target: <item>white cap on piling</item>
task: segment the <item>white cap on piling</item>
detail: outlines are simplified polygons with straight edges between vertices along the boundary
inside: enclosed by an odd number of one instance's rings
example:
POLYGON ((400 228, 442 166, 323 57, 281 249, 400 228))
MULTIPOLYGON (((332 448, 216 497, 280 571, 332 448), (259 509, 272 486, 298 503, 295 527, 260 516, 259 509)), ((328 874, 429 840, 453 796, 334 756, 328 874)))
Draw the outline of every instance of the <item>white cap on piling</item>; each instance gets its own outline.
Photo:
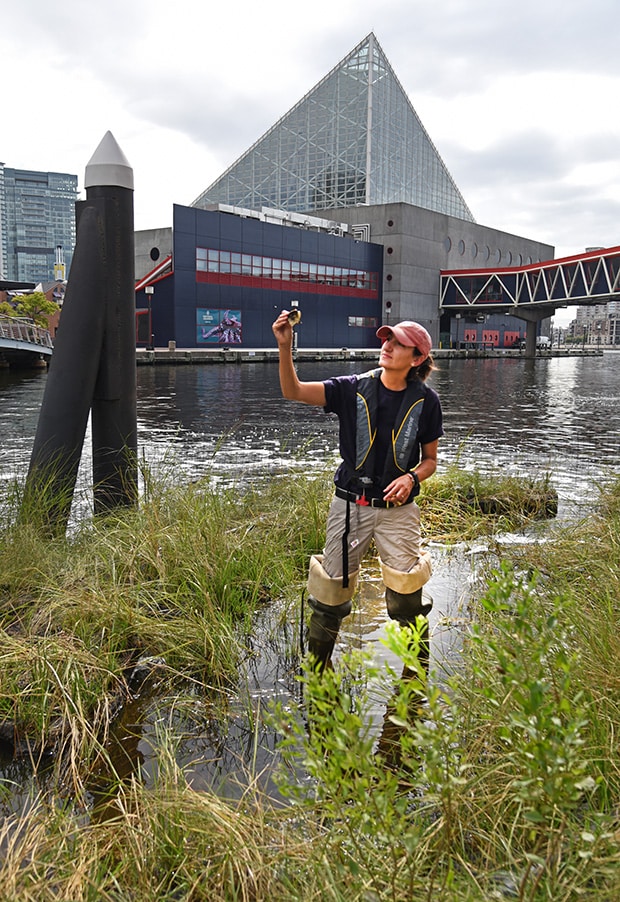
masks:
POLYGON ((133 170, 111 132, 107 131, 86 167, 84 188, 99 186, 116 186, 134 190, 133 170))

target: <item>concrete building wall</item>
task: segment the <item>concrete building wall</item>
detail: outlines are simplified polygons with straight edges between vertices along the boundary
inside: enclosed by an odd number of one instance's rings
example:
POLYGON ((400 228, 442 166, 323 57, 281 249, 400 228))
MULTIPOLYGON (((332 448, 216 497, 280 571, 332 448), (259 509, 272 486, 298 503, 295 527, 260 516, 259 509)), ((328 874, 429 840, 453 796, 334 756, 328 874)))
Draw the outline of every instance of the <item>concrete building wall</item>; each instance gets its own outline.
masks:
POLYGON ((171 254, 173 241, 172 227, 135 231, 135 279, 139 280, 152 270, 162 259, 171 254))
POLYGON ((337 209, 337 219, 352 226, 370 225, 370 242, 382 244, 384 249, 383 298, 383 318, 385 322, 396 322, 406 319, 416 319, 428 329, 436 346, 439 341, 439 275, 441 270, 504 267, 553 259, 554 246, 403 203, 337 209))

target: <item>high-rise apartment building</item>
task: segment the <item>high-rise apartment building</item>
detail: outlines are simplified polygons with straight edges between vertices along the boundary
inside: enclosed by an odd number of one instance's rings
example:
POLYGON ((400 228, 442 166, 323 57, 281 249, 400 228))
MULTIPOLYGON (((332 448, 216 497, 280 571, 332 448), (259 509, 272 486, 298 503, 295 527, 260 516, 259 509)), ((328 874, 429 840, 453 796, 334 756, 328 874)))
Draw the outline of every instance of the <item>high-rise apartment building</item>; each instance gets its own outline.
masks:
POLYGON ((5 263, 7 250, 6 244, 5 223, 5 209, 4 186, 4 164, 0 163, 0 278, 7 276, 5 263))
POLYGON ((52 281, 55 277, 55 265, 59 256, 59 248, 68 275, 76 241, 75 208, 78 192, 76 175, 53 172, 43 172, 10 168, 0 162, 0 275, 6 279, 38 283, 52 281))
POLYGON ((320 211, 335 208, 396 203, 405 203, 472 222, 473 216, 402 87, 375 36, 372 32, 193 202, 192 207, 207 208, 218 203, 259 210, 264 207, 294 212, 320 211))

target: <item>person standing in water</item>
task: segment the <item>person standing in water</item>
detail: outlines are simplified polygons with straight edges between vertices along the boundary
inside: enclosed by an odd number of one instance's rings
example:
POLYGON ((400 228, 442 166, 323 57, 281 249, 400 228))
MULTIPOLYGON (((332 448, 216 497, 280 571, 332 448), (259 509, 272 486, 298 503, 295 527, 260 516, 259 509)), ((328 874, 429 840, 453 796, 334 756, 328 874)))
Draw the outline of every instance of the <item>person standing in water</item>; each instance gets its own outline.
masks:
POLYGON ((379 557, 389 617, 402 624, 416 624, 417 616, 427 616, 433 604, 423 601, 422 588, 431 576, 430 554, 421 548, 420 512, 415 500, 422 483, 436 471, 438 442, 443 433, 440 397, 424 382, 434 368, 429 332, 412 320, 380 327, 376 333, 382 344, 377 368, 361 375, 347 375, 316 382, 300 382, 293 361, 293 328, 288 310, 279 314, 272 327, 279 349, 279 376, 283 398, 321 407, 339 417, 339 448, 342 460, 334 475, 335 491, 328 514, 324 552, 311 557, 308 576, 308 602, 312 610, 307 647, 321 669, 329 663, 342 620, 350 613, 362 558, 374 538, 379 557))

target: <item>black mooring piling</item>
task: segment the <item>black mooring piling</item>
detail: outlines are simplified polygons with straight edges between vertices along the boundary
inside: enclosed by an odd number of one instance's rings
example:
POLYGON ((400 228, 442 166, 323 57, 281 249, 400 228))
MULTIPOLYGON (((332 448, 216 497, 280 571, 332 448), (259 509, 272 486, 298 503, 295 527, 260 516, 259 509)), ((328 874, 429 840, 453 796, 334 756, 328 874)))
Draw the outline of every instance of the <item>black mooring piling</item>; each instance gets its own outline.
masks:
POLYGON ((90 412, 92 429, 94 504, 96 514, 135 503, 137 496, 137 445, 133 193, 133 171, 111 133, 107 132, 85 170, 86 200, 76 204, 77 241, 36 432, 26 485, 25 514, 38 514, 49 526, 66 528, 90 412))
POLYGON ((93 478, 95 512, 100 513, 119 506, 135 503, 137 493, 137 445, 135 323, 135 272, 133 204, 133 171, 109 131, 86 168, 85 185, 88 203, 94 203, 102 208, 107 258, 106 301, 102 351, 92 407, 93 478))

